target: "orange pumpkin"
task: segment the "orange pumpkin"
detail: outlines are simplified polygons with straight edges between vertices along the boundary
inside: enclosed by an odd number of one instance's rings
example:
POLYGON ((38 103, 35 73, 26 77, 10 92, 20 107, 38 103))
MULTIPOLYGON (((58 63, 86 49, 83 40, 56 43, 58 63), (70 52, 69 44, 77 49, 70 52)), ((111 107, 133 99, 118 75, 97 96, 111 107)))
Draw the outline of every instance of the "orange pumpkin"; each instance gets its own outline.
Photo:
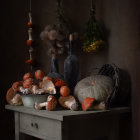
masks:
POLYGON ((62 86, 60 89, 60 94, 64 97, 68 96, 70 94, 70 90, 68 86, 62 86))

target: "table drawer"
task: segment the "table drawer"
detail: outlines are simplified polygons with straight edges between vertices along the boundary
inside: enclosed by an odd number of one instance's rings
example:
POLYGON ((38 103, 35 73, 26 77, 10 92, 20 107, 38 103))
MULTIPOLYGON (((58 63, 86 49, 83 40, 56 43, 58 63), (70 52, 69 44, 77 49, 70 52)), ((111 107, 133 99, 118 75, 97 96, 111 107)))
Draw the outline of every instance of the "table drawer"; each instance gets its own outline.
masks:
POLYGON ((56 120, 42 117, 39 117, 32 115, 21 113, 20 114, 20 132, 22 132, 30 135, 32 134, 33 136, 41 138, 47 140, 61 140, 61 121, 56 120))

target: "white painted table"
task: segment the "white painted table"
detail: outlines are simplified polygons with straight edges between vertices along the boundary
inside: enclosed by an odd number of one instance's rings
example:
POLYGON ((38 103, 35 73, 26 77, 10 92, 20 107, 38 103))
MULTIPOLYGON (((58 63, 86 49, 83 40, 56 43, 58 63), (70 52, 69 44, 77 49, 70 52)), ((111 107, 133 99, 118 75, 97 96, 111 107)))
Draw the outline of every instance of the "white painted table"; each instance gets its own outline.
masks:
POLYGON ((126 107, 107 110, 101 111, 73 111, 67 110, 55 111, 37 110, 30 108, 29 108, 22 106, 18 106, 6 105, 5 107, 6 109, 11 110, 15 112, 15 139, 18 140, 20 139, 20 133, 22 133, 26 134, 46 140, 94 140, 94 138, 99 138, 104 136, 108 137, 108 140, 119 140, 119 122, 120 114, 123 114, 130 113, 130 108, 126 107))

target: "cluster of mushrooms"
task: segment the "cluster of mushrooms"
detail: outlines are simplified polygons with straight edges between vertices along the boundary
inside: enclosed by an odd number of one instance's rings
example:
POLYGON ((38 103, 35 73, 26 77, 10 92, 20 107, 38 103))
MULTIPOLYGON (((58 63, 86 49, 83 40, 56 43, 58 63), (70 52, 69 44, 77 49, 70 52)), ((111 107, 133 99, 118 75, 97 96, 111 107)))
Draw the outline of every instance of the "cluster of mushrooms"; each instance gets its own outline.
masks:
MULTIPOLYGON (((79 110, 79 103, 76 98, 72 95, 71 94, 70 88, 68 87, 66 82, 64 80, 56 78, 52 78, 48 76, 46 76, 44 72, 41 70, 37 70, 36 72, 35 70, 34 76, 30 73, 26 73, 23 77, 23 81, 18 81, 13 83, 12 87, 7 91, 6 98, 7 102, 12 105, 21 105, 23 104, 21 95, 30 95, 28 94, 37 95, 44 95, 44 94, 48 95, 47 98, 46 102, 35 102, 34 108, 38 110, 40 110, 43 108, 45 108, 49 111, 56 110, 57 107, 62 107, 62 108, 71 110, 75 111, 79 110)), ((96 105, 93 103, 95 103, 95 99, 90 97, 85 97, 81 103, 81 106, 82 110, 86 111, 92 109, 98 109, 103 110, 105 109, 105 105, 104 102, 102 102, 96 105)))
POLYGON ((57 105, 62 107, 66 109, 74 110, 78 110, 78 104, 74 96, 70 95, 70 90, 65 81, 61 79, 56 78, 52 78, 48 76, 45 76, 45 73, 41 70, 37 70, 36 72, 35 70, 34 76, 30 73, 26 73, 23 77, 23 81, 20 81, 14 82, 12 86, 9 90, 13 92, 14 93, 13 96, 14 97, 8 97, 12 95, 12 94, 8 94, 10 92, 7 92, 7 94, 6 98, 8 103, 14 105, 22 105, 22 95, 21 97, 20 94, 27 95, 31 94, 36 95, 41 95, 48 94, 47 101, 43 103, 36 102, 35 105, 35 109, 41 110, 44 106, 48 111, 55 110, 57 106, 57 105), (58 97, 54 95, 59 95, 58 97), (8 99, 10 98, 10 100, 8 99))

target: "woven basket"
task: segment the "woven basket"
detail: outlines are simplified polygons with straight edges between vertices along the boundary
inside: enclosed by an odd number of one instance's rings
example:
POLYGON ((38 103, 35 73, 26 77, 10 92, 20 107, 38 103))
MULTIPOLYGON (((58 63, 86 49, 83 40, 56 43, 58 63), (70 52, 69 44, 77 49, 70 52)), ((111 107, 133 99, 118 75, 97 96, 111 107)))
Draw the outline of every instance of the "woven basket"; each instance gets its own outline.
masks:
POLYGON ((98 74, 108 76, 113 79, 113 80, 115 84, 115 86, 113 92, 110 94, 105 102, 105 104, 107 108, 112 107, 129 106, 130 104, 130 99, 131 87, 131 83, 129 74, 125 71, 119 68, 114 64, 106 64, 102 66, 98 73, 98 74))

